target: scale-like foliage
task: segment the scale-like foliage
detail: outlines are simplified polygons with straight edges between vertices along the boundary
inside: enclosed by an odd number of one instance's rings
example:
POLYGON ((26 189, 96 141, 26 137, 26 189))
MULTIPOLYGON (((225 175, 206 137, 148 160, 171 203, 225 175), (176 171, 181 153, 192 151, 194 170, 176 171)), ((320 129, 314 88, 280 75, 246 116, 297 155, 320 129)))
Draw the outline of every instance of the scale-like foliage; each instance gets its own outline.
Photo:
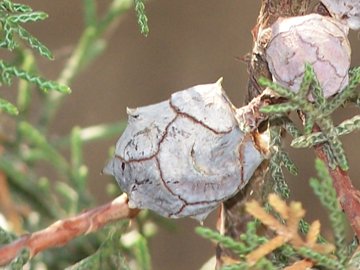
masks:
MULTIPOLYGON (((23 45, 20 43, 23 42, 39 53, 41 55, 49 59, 53 59, 51 51, 36 38, 20 25, 31 22, 37 22, 45 19, 49 16, 46 13, 32 10, 29 6, 21 4, 15 3, 9 0, 0 1, 0 21, 2 36, 3 37, 0 41, 0 48, 4 48, 13 51, 16 49, 23 50, 23 45)), ((13 64, 4 61, 0 59, 0 84, 11 85, 13 77, 27 81, 34 84, 41 89, 45 91, 54 90, 64 93, 70 93, 70 89, 67 85, 60 84, 54 81, 44 79, 40 76, 32 74, 32 73, 22 69, 13 64)), ((8 113, 12 115, 17 115, 19 112, 18 108, 13 104, 6 100, 0 98, 0 110, 8 113)))
POLYGON ((339 206, 336 193, 332 185, 332 180, 323 161, 317 160, 315 166, 320 180, 311 177, 310 183, 315 193, 320 200, 322 204, 329 212, 329 216, 334 237, 335 247, 324 240, 320 235, 320 224, 317 220, 310 225, 303 220, 305 212, 302 208, 300 203, 292 202, 288 204, 273 193, 269 195, 268 203, 271 207, 271 212, 268 212, 268 207, 262 207, 258 202, 253 201, 246 204, 247 211, 257 219, 248 223, 247 231, 242 235, 238 241, 207 228, 199 227, 195 231, 203 237, 216 242, 238 254, 239 259, 230 265, 224 267, 223 269, 264 269, 259 267, 259 263, 264 260, 264 256, 273 254, 267 258, 273 258, 267 262, 280 269, 280 262, 285 263, 281 267, 281 269, 287 265, 286 269, 291 270, 303 265, 309 268, 318 266, 322 266, 326 269, 348 269, 347 266, 358 264, 356 251, 348 263, 348 247, 345 241, 345 232, 346 222, 343 214, 339 206), (257 230, 259 223, 263 224, 276 234, 271 238, 269 237, 259 236, 257 230), (336 258, 330 253, 335 249, 336 258))
POLYGON ((325 99, 322 91, 313 69, 310 65, 306 64, 304 76, 299 91, 296 93, 264 78, 259 81, 264 87, 268 87, 281 96, 289 100, 284 103, 267 106, 261 109, 262 112, 272 115, 276 115, 298 110, 305 114, 304 121, 304 135, 295 139, 293 145, 297 147, 312 146, 317 143, 325 141, 329 143, 331 150, 329 158, 332 162, 338 164, 344 170, 348 170, 349 166, 347 160, 339 135, 346 134, 358 129, 357 120, 357 116, 349 126, 349 121, 342 123, 339 127, 335 127, 331 118, 331 114, 353 96, 357 95, 356 88, 360 81, 360 68, 355 68, 350 71, 349 85, 337 95, 332 98, 325 99), (318 126, 322 132, 321 137, 319 134, 315 135, 311 131, 318 126), (315 102, 311 102, 308 98, 310 90, 315 102))
POLYGON ((0 43, 0 47, 7 48, 12 50, 20 46, 16 41, 15 37, 17 37, 21 40, 25 41, 29 46, 35 50, 41 55, 49 59, 53 59, 51 51, 43 44, 37 39, 30 34, 27 30, 23 28, 20 24, 24 23, 41 21, 47 18, 49 16, 43 12, 34 11, 28 6, 21 4, 13 3, 10 1, 0 1, 0 23, 3 27, 4 36, 5 38, 0 43))
POLYGON ((322 204, 329 212, 329 217, 334 235, 334 237, 336 248, 336 253, 340 261, 343 263, 345 262, 347 255, 347 247, 345 242, 346 238, 346 233, 345 220, 344 215, 340 207, 337 199, 336 192, 333 186, 331 177, 330 176, 325 165, 322 161, 317 159, 316 162, 316 167, 318 174, 319 180, 315 178, 310 178, 310 184, 314 191, 314 192, 319 198, 322 204))
POLYGON ((135 8, 138 20, 138 24, 140 28, 141 33, 145 36, 147 36, 149 33, 148 20, 145 11, 145 7, 144 0, 134 0, 135 2, 135 8))

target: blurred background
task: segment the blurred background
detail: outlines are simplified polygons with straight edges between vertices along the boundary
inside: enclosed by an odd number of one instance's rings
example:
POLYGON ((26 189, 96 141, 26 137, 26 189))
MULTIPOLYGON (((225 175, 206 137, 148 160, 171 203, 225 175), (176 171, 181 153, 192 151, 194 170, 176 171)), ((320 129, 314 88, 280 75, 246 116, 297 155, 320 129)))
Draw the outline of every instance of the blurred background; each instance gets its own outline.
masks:
MULTIPOLYGON (((223 85, 232 102, 237 106, 241 106, 246 92, 247 76, 246 65, 237 59, 251 51, 252 45, 251 29, 255 24, 261 1, 247 0, 234 0, 220 1, 214 0, 180 1, 154 0, 147 2, 146 9, 149 20, 150 34, 146 38, 139 33, 135 12, 131 9, 122 17, 117 28, 112 30, 105 53, 76 78, 72 86, 73 93, 67 97, 54 122, 50 133, 60 136, 68 134, 73 126, 85 127, 98 124, 115 122, 126 118, 126 107, 135 107, 155 103, 169 98, 171 93, 194 85, 214 82, 221 77, 225 77, 223 85)), ((40 23, 27 28, 54 52, 56 61, 50 62, 39 58, 40 70, 45 77, 55 79, 75 46, 83 28, 82 1, 48 1, 34 0, 29 3, 35 10, 42 10, 50 15, 43 28, 40 23)), ((214 255, 214 245, 194 234, 194 227, 199 225, 196 221, 188 219, 174 220, 176 231, 161 230, 150 242, 154 270, 166 270, 198 269, 209 258, 214 255)), ((289 150, 300 172, 297 177, 288 177, 293 199, 302 201, 307 211, 307 220, 322 219, 326 216, 308 185, 308 177, 315 176, 313 151, 297 150, 289 150)), ((115 180, 110 177, 99 175, 108 157, 108 148, 113 146, 118 138, 113 139, 87 145, 85 153, 85 161, 90 171, 90 189, 97 198, 99 204, 110 200, 105 191, 106 184, 115 180)), ((355 139, 359 146, 359 132, 343 138, 344 146, 350 161, 350 174, 356 186, 360 186, 359 148, 354 146, 355 139)), ((351 38, 353 65, 360 65, 360 42, 358 33, 352 31, 351 38)), ((351 108, 346 108, 335 116, 337 123, 357 112, 351 108)), ((205 226, 215 228, 216 212, 205 221, 205 226)), ((99 12, 111 1, 99 1, 99 12)), ((322 226, 326 236, 326 227, 322 226)))

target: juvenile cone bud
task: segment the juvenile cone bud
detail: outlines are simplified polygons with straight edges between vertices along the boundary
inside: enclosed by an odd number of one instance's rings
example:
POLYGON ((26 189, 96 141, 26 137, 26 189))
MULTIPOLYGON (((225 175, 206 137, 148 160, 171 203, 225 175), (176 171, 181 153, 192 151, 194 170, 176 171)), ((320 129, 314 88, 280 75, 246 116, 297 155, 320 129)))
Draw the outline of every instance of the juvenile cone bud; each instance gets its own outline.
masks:
MULTIPOLYGON (((347 37, 348 31, 348 27, 334 19, 316 14, 309 14, 311 15, 287 18, 279 18, 271 27, 271 36, 266 51, 266 57, 273 80, 295 92, 299 90, 305 69, 305 63, 310 63, 313 67, 318 80, 324 92, 325 97, 331 96, 341 91, 348 83, 348 71, 350 66, 351 48, 347 37)), ((312 95, 308 96, 312 101, 312 95)))
POLYGON ((321 2, 324 4, 332 16, 332 17, 337 19, 343 22, 348 25, 351 29, 355 30, 359 30, 360 28, 360 1, 358 0, 322 0, 321 2))

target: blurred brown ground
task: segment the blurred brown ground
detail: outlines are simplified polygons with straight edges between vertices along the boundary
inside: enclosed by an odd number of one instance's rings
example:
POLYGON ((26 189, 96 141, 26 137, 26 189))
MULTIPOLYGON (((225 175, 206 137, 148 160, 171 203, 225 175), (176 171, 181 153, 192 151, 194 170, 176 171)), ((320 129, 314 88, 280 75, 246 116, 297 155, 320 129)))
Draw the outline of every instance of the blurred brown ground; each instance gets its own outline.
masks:
MULTIPOLYGON (((252 42, 250 31, 255 23, 260 4, 260 0, 235 0, 219 1, 215 0, 179 1, 155 0, 147 3, 146 7, 150 29, 150 36, 145 38, 139 32, 134 11, 132 10, 123 16, 118 27, 112 35, 106 51, 89 69, 79 75, 72 86, 73 92, 65 101, 52 126, 53 133, 60 135, 67 134, 75 124, 84 127, 97 124, 116 121, 126 118, 125 106, 134 107, 161 101, 168 98, 172 92, 198 84, 214 82, 220 77, 224 77, 224 87, 235 105, 240 106, 243 101, 247 80, 246 65, 235 59, 244 55, 251 50, 252 42)), ((74 47, 82 29, 81 1, 50 1, 34 0, 29 3, 33 8, 46 11, 50 16, 46 23, 37 23, 29 28, 33 34, 50 47, 55 54, 56 60, 51 63, 40 59, 40 68, 47 77, 55 79, 69 54, 74 47)), ((175 220, 178 228, 175 233, 162 230, 151 242, 151 249, 154 270, 167 270, 198 269, 214 252, 214 246, 194 234, 194 227, 198 225, 195 221, 187 219, 175 220)), ((293 198, 302 201, 308 212, 307 216, 308 220, 327 217, 307 184, 309 177, 314 176, 313 161, 314 154, 310 151, 297 150, 290 152, 300 171, 300 175, 296 177, 289 177, 293 198)), ((117 138, 112 140, 88 145, 86 149, 86 162, 90 169, 91 189, 100 202, 108 200, 105 194, 105 185, 113 179, 99 174, 107 158, 108 148, 114 144, 117 138)), ((359 132, 343 138, 345 148, 349 156, 351 169, 350 173, 355 185, 360 186, 359 145, 359 132)), ((351 33, 353 54, 353 65, 360 65, 360 42, 358 33, 351 33)), ((356 110, 346 109, 335 118, 340 121, 356 110)), ((216 213, 205 221, 205 226, 215 227, 216 213)), ((102 7, 111 1, 99 1, 102 7)))

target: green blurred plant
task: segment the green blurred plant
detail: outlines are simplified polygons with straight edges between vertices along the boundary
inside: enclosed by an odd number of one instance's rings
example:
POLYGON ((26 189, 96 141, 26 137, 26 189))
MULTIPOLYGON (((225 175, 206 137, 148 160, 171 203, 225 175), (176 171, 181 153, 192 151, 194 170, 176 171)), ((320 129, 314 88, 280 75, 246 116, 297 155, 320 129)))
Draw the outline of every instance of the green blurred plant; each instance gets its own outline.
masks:
MULTIPOLYGON (((53 60, 53 56, 49 49, 24 28, 21 25, 25 23, 41 21, 47 18, 47 13, 41 12, 33 11, 31 7, 23 4, 13 3, 10 1, 1 1, 0 6, 0 23, 2 27, 1 35, 0 48, 8 49, 9 51, 13 51, 19 55, 26 51, 24 46, 26 45, 37 51, 40 55, 53 60)), ((15 59, 14 63, 8 63, 0 59, 0 71, 1 69, 0 79, 0 83, 8 86, 12 84, 12 78, 15 77, 34 84, 43 91, 54 90, 64 93, 70 93, 70 88, 63 84, 53 81, 47 80, 39 76, 35 75, 29 70, 23 69, 18 59, 15 59)), ((18 108, 7 100, 0 99, 0 110, 16 116, 19 112, 18 108)), ((21 107, 29 96, 23 91, 19 91, 19 95, 18 99, 21 107)))
MULTIPOLYGON (((146 36, 149 30, 143 1, 121 0, 112 0, 101 17, 98 13, 95 0, 83 0, 84 22, 84 29, 72 54, 65 64, 57 80, 47 80, 41 76, 36 64, 37 60, 34 52, 50 60, 54 58, 50 50, 40 41, 24 28, 25 23, 42 21, 48 17, 46 13, 32 10, 30 6, 18 3, 14 3, 10 0, 2 0, 0 4, 0 47, 9 51, 9 62, 0 59, 0 84, 9 91, 16 91, 17 97, 15 103, 0 97, 0 168, 1 176, 9 186, 9 190, 2 186, 0 192, 0 199, 5 195, 11 197, 12 203, 16 201, 18 206, 26 206, 27 211, 19 212, 14 208, 6 210, 15 211, 18 218, 17 224, 1 222, 0 226, 13 227, 7 230, 0 228, 0 245, 13 241, 16 237, 12 230, 17 234, 27 231, 35 231, 45 227, 51 221, 73 215, 96 204, 95 200, 88 190, 88 169, 84 162, 83 154, 86 143, 112 138, 119 135, 125 128, 125 122, 97 125, 89 127, 74 127, 69 134, 55 140, 48 130, 67 93, 71 92, 69 86, 80 72, 85 69, 99 56, 104 52, 109 37, 109 33, 120 17, 134 5, 136 11, 141 32, 146 36), (37 169, 45 163, 56 171, 56 181, 51 181, 37 169), (33 95, 39 95, 41 102, 33 109, 32 100, 33 95), (31 111, 39 108, 41 110, 36 119, 29 117, 31 111), (70 149, 70 159, 63 156, 64 149, 70 149), (12 133, 4 126, 13 126, 12 133), (17 87, 13 82, 14 78, 19 80, 17 87)), ((112 225, 100 232, 72 242, 66 250, 59 249, 45 252, 29 261, 31 267, 45 266, 49 269, 112 269, 121 266, 125 269, 130 269, 129 263, 143 269, 145 265, 151 266, 147 242, 151 235, 143 228, 153 224, 148 217, 139 225, 139 231, 143 231, 130 243, 125 244, 121 236, 138 232, 135 228, 125 233, 128 226, 128 221, 112 225)), ((12 269, 21 269, 30 257, 26 249, 8 266, 12 269)))

